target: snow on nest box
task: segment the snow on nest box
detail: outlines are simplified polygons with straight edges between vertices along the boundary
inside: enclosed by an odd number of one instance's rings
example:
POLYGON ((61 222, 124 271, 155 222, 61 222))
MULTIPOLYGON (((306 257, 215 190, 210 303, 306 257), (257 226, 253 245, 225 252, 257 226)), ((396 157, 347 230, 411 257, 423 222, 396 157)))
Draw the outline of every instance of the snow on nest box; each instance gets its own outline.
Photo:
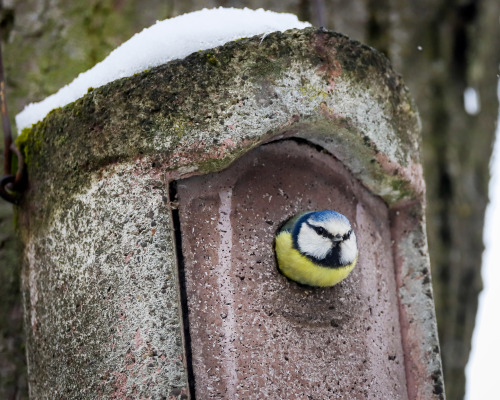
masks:
POLYGON ((183 58, 196 51, 209 49, 239 38, 296 28, 302 29, 308 27, 309 23, 299 21, 295 15, 261 10, 226 8, 221 7, 214 9, 204 9, 159 22, 137 34, 110 53, 108 57, 89 70, 82 73, 69 84, 63 87, 59 91, 40 102, 27 105, 16 117, 18 131, 28 127, 43 119, 51 110, 65 105, 85 95, 90 87, 96 88, 117 79, 129 76, 155 66, 163 64, 175 59, 183 58))

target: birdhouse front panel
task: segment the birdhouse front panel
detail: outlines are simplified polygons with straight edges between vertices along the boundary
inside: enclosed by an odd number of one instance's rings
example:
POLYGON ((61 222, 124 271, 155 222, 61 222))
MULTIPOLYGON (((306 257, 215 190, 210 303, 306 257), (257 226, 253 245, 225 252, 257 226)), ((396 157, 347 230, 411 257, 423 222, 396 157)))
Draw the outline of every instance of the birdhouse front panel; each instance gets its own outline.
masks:
POLYGON ((186 331, 197 399, 263 399, 344 398, 407 399, 406 383, 388 209, 381 199, 369 193, 331 154, 305 141, 289 139, 266 144, 251 151, 221 172, 180 180, 176 183, 182 247, 183 286, 188 310, 186 331), (336 210, 348 219, 356 236, 359 254, 356 266, 344 280, 332 287, 315 287, 298 283, 279 272, 274 250, 276 234, 287 220, 298 213, 317 210, 336 210))

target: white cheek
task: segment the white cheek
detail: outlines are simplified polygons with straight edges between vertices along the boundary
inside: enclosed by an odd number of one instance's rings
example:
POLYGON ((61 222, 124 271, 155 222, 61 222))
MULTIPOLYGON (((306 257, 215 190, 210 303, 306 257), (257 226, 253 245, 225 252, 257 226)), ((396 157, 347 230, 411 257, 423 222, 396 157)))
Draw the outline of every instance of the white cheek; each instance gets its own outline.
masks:
POLYGON ((342 264, 349 264, 354 261, 356 257, 358 252, 357 247, 357 243, 355 234, 353 232, 348 240, 341 243, 340 260, 342 264))
POLYGON ((311 228, 304 224, 301 228, 297 238, 297 242, 300 252, 309 255, 318 259, 322 259, 326 257, 332 247, 332 243, 329 239, 319 235, 311 228))

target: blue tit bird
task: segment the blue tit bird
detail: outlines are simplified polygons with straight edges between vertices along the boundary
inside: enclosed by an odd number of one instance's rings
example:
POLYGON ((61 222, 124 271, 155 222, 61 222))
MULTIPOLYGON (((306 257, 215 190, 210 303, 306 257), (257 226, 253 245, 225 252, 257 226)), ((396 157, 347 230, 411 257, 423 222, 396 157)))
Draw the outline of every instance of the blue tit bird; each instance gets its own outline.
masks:
POLYGON ((301 213, 291 218, 278 232, 275 239, 275 249, 279 270, 287 277, 299 283, 311 286, 326 287, 335 285, 347 277, 357 263, 358 255, 356 237, 348 219, 343 215, 335 211, 328 210, 301 213))

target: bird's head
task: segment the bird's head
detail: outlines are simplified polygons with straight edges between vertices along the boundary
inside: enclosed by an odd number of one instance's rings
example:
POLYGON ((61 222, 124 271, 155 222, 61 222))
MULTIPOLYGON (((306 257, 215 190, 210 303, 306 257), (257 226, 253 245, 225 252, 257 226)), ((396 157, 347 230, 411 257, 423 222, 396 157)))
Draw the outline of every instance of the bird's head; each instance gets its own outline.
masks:
POLYGON ((345 266, 351 264, 356 258, 358 253, 355 233, 352 229, 349 220, 343 215, 335 211, 327 210, 306 213, 298 218, 292 230, 293 245, 299 252, 313 261, 323 266, 334 268, 345 266))

